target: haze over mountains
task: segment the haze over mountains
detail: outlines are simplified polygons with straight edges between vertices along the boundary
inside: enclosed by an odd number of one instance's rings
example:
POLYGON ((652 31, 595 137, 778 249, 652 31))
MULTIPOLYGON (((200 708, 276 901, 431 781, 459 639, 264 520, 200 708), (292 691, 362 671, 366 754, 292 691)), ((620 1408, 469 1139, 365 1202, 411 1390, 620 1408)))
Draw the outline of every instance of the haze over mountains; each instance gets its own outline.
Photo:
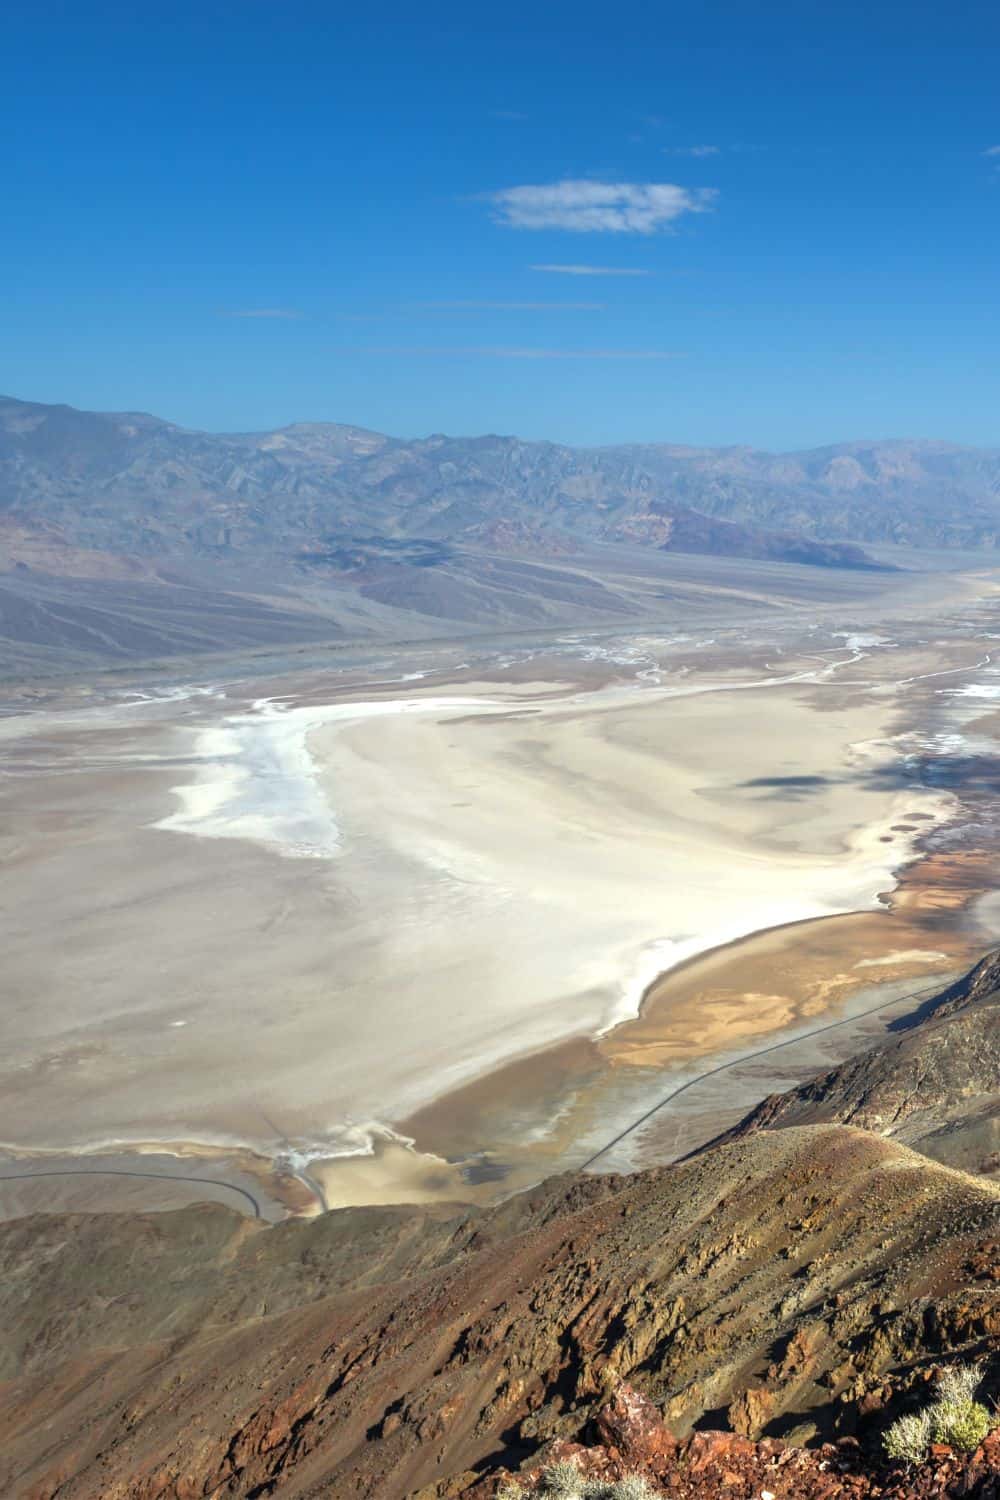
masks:
POLYGON ((394 538, 515 542, 528 530, 553 540, 614 542, 753 555, 788 555, 790 561, 851 562, 854 557, 835 548, 811 550, 802 540, 993 548, 1000 533, 1000 451, 971 450, 932 441, 853 442, 801 453, 773 454, 749 448, 707 449, 658 444, 583 449, 496 435, 402 439, 334 423, 302 423, 265 433, 213 434, 187 430, 144 414, 103 414, 0 398, 0 495, 5 510, 30 522, 59 525, 76 545, 148 556, 174 552, 207 555, 242 550, 316 563, 331 555, 335 565, 348 566, 335 547, 345 536, 375 532, 394 538), (732 534, 704 519, 750 529, 732 534))
POLYGON ((654 444, 585 449, 499 436, 402 439, 338 424, 304 423, 265 433, 213 434, 187 430, 143 413, 103 414, 0 397, 0 564, 7 636, 27 647, 137 656, 298 640, 419 635, 446 625, 504 628, 632 619, 647 610, 650 590, 633 575, 662 572, 661 559, 682 554, 860 570, 893 565, 883 549, 877 563, 865 549, 869 545, 995 550, 1000 532, 1000 452, 913 441, 851 443, 795 454, 654 444), (73 630, 63 631, 65 596, 52 579, 72 579, 73 630), (108 615, 131 623, 110 629, 108 615))

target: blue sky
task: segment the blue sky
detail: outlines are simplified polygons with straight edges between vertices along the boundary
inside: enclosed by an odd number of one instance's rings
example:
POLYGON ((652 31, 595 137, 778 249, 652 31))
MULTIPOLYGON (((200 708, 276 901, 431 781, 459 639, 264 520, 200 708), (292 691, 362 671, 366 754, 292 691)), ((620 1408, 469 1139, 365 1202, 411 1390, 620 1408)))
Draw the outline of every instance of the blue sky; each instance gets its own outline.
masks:
POLYGON ((251 430, 303 419, 351 422, 403 435, 497 431, 581 443, 645 440, 796 448, 853 437, 928 436, 1000 446, 1000 87, 1000 6, 978 0, 689 3, 378 4, 237 1, 45 4, 6 0, 0 83, 3 326, 0 391, 102 409, 147 409, 189 426, 251 430))

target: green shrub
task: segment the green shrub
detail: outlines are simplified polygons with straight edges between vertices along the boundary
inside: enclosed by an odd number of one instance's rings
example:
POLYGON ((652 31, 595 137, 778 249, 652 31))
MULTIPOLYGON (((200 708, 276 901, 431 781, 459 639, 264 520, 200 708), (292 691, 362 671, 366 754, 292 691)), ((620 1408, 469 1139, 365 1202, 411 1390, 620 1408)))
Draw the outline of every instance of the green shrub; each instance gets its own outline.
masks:
POLYGON ((974 1451, 989 1433, 994 1425, 989 1410, 974 1399, 982 1379, 983 1372, 980 1363, 966 1366, 951 1366, 942 1372, 937 1383, 937 1398, 930 1411, 933 1440, 966 1452, 974 1451))
POLYGON ((941 1401, 930 1410, 933 1441, 945 1443, 961 1451, 973 1452, 989 1434, 994 1424, 989 1410, 980 1403, 967 1399, 961 1402, 941 1401))
POLYGON ((996 1426, 995 1419, 986 1407, 974 1399, 982 1378, 981 1364, 952 1366, 943 1371, 937 1381, 936 1398, 930 1407, 919 1413, 902 1416, 885 1433, 882 1444, 890 1459, 916 1464, 926 1457, 931 1442, 940 1442, 964 1452, 973 1452, 996 1426))

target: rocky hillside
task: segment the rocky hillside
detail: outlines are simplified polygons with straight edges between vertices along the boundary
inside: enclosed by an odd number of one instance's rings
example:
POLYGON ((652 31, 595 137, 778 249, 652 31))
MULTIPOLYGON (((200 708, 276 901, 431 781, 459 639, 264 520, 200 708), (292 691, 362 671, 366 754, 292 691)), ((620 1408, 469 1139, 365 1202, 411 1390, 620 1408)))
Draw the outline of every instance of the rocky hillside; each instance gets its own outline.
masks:
POLYGON ((504 1467, 517 1469, 555 1439, 578 1440, 610 1391, 625 1379, 657 1403, 679 1435, 705 1422, 751 1436, 868 1435, 934 1360, 1000 1347, 1000 1189, 939 1166, 868 1132, 829 1125, 765 1133, 717 1149, 686 1165, 621 1178, 557 1179, 492 1211, 345 1210, 311 1222, 265 1228, 218 1206, 155 1216, 45 1216, 0 1225, 4 1387, 0 1410, 0 1493, 37 1500, 188 1500, 194 1496, 370 1496, 385 1500, 467 1493, 504 1467))
POLYGON ((270 1227, 213 1204, 165 1214, 41 1215, 0 1224, 0 1495, 16 1500, 193 1500, 198 1497, 413 1500, 494 1495, 505 1474, 519 1476, 530 1495, 547 1464, 568 1457, 599 1479, 639 1466, 669 1495, 816 1500, 839 1496, 998 1497, 998 1444, 971 1457, 937 1451, 919 1473, 886 1465, 880 1441, 890 1421, 925 1401, 940 1368, 982 1364, 985 1396, 1000 1394, 1000 1188, 986 1159, 978 1176, 924 1155, 943 1135, 958 1135, 968 1167, 982 1146, 969 1125, 1000 1092, 996 1023, 1000 956, 993 955, 885 1045, 756 1111, 737 1133, 685 1162, 624 1177, 565 1175, 487 1211, 455 1205, 350 1209, 270 1227))
POLYGON ((933 1159, 973 1172, 1000 1178, 1000 962, 994 954, 930 1007, 919 1025, 903 1027, 891 1040, 785 1094, 770 1096, 728 1135, 729 1140, 761 1131, 832 1122, 859 1126, 906 1143, 933 1159))

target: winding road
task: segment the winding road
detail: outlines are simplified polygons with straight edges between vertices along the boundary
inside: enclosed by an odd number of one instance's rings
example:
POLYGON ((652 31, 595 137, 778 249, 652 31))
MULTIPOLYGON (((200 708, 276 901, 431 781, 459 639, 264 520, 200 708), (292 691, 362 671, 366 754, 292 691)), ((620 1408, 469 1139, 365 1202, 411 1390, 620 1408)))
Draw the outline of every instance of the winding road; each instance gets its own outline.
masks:
POLYGON ((237 1194, 249 1203, 255 1218, 263 1218, 262 1210, 257 1199, 247 1189, 217 1179, 168 1173, 155 1173, 134 1171, 122 1169, 55 1169, 6 1174, 0 1174, 0 1181, 26 1181, 43 1177, 112 1176, 171 1182, 179 1182, 213 1186, 237 1194))
POLYGON ((943 991, 947 987, 939 981, 922 989, 888 1000, 835 1022, 824 1025, 730 1060, 696 1076, 672 1090, 592 1155, 576 1170, 585 1171, 633 1133, 672 1101, 697 1085, 732 1068, 834 1030, 907 1001, 943 991))

